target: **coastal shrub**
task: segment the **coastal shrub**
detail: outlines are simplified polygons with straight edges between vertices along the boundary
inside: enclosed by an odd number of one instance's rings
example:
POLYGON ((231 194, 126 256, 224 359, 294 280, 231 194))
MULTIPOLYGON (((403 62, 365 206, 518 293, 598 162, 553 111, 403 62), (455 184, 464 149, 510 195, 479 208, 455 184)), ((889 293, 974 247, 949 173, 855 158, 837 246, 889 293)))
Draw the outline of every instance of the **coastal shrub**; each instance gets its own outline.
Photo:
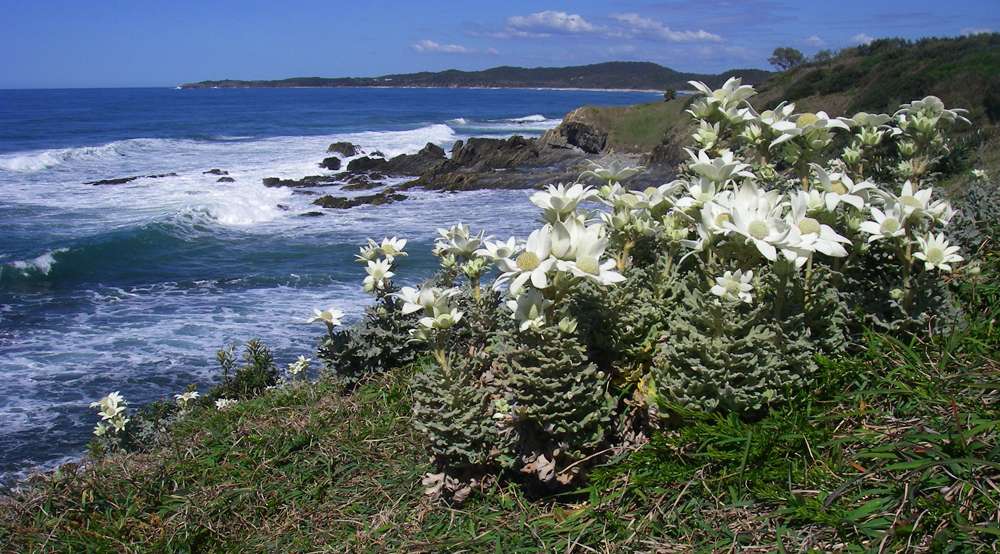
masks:
POLYGON ((242 356, 242 366, 237 361, 235 345, 218 351, 216 356, 222 372, 222 382, 211 392, 211 399, 238 399, 251 398, 258 395, 269 387, 274 386, 278 380, 278 369, 275 363, 272 351, 259 339, 252 339, 246 343, 242 356))
POLYGON ((692 146, 676 180, 639 191, 621 185, 643 169, 618 158, 594 163, 579 178, 598 182, 597 188, 581 183, 551 185, 529 197, 539 211, 539 226, 524 239, 496 240, 461 223, 441 229, 433 250, 442 270, 419 288, 392 289, 393 259, 404 254, 405 241, 394 237, 362 248, 359 260, 366 264, 365 290, 376 295, 375 314, 365 325, 384 330, 383 335, 335 334, 331 323, 324 358, 340 372, 378 370, 413 359, 411 355, 374 356, 388 345, 433 355, 414 378, 414 425, 429 438, 434 469, 424 481, 429 494, 461 502, 481 480, 504 471, 549 490, 575 484, 603 455, 643 441, 646 429, 684 424, 694 414, 718 414, 734 421, 759 419, 786 403, 807 398, 821 384, 820 361, 857 347, 865 330, 874 327, 905 339, 918 330, 949 330, 959 316, 945 278, 966 260, 946 231, 956 211, 940 194, 939 180, 964 157, 950 131, 967 123, 963 110, 949 109, 933 96, 903 104, 896 113, 831 117, 823 111, 799 113, 787 102, 758 113, 749 102, 755 91, 735 77, 715 91, 700 83, 686 108, 693 119, 692 146))

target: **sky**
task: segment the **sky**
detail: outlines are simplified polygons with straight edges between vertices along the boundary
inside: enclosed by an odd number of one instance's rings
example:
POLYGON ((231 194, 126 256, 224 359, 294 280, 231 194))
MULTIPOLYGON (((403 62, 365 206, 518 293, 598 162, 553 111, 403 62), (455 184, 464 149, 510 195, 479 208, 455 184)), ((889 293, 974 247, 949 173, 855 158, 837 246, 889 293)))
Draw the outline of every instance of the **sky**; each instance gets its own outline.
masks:
POLYGON ((791 46, 811 55, 821 49, 836 50, 883 37, 953 36, 1000 30, 1000 0, 802 0, 543 1, 335 0, 230 0, 0 0, 4 32, 0 36, 0 88, 167 86, 208 79, 271 79, 298 76, 365 76, 449 69, 481 69, 500 65, 535 66, 567 66, 618 60, 652 61, 681 71, 718 72, 733 68, 767 67, 767 57, 776 46, 791 46))

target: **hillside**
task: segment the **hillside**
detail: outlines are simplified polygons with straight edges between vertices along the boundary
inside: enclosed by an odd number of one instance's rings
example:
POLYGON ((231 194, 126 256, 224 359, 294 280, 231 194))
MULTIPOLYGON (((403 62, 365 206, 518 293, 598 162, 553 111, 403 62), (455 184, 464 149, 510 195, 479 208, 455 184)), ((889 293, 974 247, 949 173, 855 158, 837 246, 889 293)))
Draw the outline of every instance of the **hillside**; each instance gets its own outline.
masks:
POLYGON ((732 70, 721 74, 702 74, 681 72, 649 62, 610 62, 589 65, 553 68, 540 67, 528 68, 504 66, 478 71, 447 70, 439 72, 423 72, 404 74, 392 74, 375 77, 342 77, 336 78, 300 77, 277 80, 216 80, 182 84, 181 88, 281 88, 304 87, 434 87, 543 88, 645 89, 657 90, 690 88, 686 81, 699 80, 712 84, 720 84, 734 74, 742 75, 746 82, 757 83, 766 79, 770 72, 757 69, 732 70))

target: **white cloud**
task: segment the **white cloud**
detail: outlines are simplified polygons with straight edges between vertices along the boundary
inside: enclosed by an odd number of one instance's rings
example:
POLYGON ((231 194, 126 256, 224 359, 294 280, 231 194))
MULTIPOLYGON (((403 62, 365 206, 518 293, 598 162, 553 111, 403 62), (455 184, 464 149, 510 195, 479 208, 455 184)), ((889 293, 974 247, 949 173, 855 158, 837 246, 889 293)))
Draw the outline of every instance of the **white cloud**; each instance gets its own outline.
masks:
POLYGON ((965 36, 969 36, 981 34, 989 34, 993 32, 991 28, 984 28, 969 27, 961 29, 960 33, 965 36))
POLYGON ((456 44, 441 44, 432 40, 424 39, 412 45, 413 49, 422 53, 442 53, 465 54, 475 53, 475 50, 456 44))
POLYGON ((870 43, 876 39, 872 36, 865 33, 858 33, 851 38, 852 42, 856 44, 862 45, 866 45, 870 43))
POLYGON ((517 36, 546 36, 550 33, 573 34, 598 32, 601 28, 589 22, 579 15, 558 11, 547 10, 530 14, 525 16, 512 16, 507 19, 508 32, 517 36))
POLYGON ((822 38, 817 35, 812 35, 803 40, 804 42, 812 46, 817 47, 823 47, 826 43, 822 38))
POLYGON ((698 41, 721 42, 723 37, 703 30, 691 31, 680 31, 674 30, 660 22, 653 19, 643 17, 635 13, 612 14, 612 18, 626 26, 624 32, 625 36, 645 36, 675 42, 691 42, 698 41))
POLYGON ((491 48, 486 49, 485 53, 489 55, 498 55, 501 53, 495 48, 491 48))

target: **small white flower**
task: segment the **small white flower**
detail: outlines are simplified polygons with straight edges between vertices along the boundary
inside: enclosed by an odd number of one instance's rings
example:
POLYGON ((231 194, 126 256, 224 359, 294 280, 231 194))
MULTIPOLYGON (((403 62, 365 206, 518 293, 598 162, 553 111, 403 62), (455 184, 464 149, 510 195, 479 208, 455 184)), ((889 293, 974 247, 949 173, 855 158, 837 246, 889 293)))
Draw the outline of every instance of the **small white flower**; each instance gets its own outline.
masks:
POLYGON ((108 421, 117 417, 125 411, 127 403, 118 391, 111 393, 99 400, 90 404, 90 408, 99 408, 99 413, 104 421, 108 421))
POLYGON ((388 260, 379 260, 377 261, 368 261, 366 269, 367 276, 363 281, 363 287, 365 291, 370 293, 377 289, 384 289, 388 280, 395 275, 391 270, 391 262, 388 260))
POLYGON ((216 409, 221 410, 225 410, 237 403, 237 400, 231 399, 220 398, 215 401, 215 405, 216 409))
POLYGON ((461 320, 464 313, 452 307, 449 311, 437 313, 433 316, 425 316, 418 321, 419 325, 430 330, 441 330, 451 328, 461 320))
POLYGON ((873 206, 870 208, 872 220, 863 222, 859 226, 860 230, 870 235, 867 242, 873 242, 881 239, 899 237, 905 235, 905 229, 903 225, 904 218, 901 207, 896 204, 888 204, 884 212, 878 208, 873 206))
POLYGON ((400 239, 394 236, 390 238, 383 238, 379 246, 380 253, 391 261, 396 257, 407 256, 407 254, 404 250, 407 243, 407 239, 400 239))
POLYGON ((342 323, 341 321, 344 316, 344 312, 338 309, 332 307, 326 310, 322 310, 314 309, 314 316, 305 321, 309 323, 323 322, 332 327, 340 326, 342 323))
POLYGON ((556 185, 548 185, 545 190, 534 193, 530 198, 531 202, 543 210, 543 218, 550 223, 555 223, 574 213, 580 203, 597 198, 597 193, 590 187, 577 183, 568 187, 561 183, 556 185))
POLYGON ((715 183, 724 183, 736 176, 753 177, 752 173, 747 170, 750 166, 737 160, 731 151, 727 150, 722 151, 719 158, 710 158, 705 150, 700 150, 696 153, 690 149, 686 149, 692 160, 688 168, 695 173, 715 183))
POLYGON ((546 322, 545 315, 546 310, 553 305, 551 301, 546 299, 538 289, 529 289, 515 299, 506 302, 507 307, 512 311, 512 317, 518 322, 520 331, 524 331, 528 329, 539 329, 545 326, 546 322))
POLYGON ((728 270, 720 277, 715 278, 716 283, 709 292, 725 300, 732 301, 740 301, 746 303, 751 303, 753 299, 751 292, 754 287, 750 283, 753 277, 753 272, 749 271, 745 272, 738 270, 734 272, 728 270))
POLYGON ((178 404, 182 408, 186 408, 188 403, 198 398, 201 395, 196 391, 188 391, 183 393, 174 395, 174 397, 178 404))
POLYGON ((895 197, 895 201, 902 207, 905 219, 914 216, 920 217, 926 214, 930 206, 930 201, 933 188, 922 189, 918 190, 908 179, 903 185, 899 196, 895 197))
POLYGON ((515 260, 503 259, 497 261, 498 267, 504 272, 498 282, 505 282, 510 281, 509 291, 512 296, 518 296, 526 283, 530 282, 535 288, 543 289, 549 286, 548 273, 553 270, 557 260, 551 256, 552 246, 552 226, 547 224, 541 228, 534 231, 530 234, 521 252, 515 260))
POLYGON ((506 242, 487 240, 483 242, 483 247, 475 251, 475 254, 494 262, 501 259, 509 258, 518 251, 515 237, 510 237, 506 242))
POLYGON ((643 171, 644 166, 629 166, 629 160, 623 157, 608 157, 600 161, 586 160, 589 168, 580 175, 581 180, 585 177, 590 176, 604 182, 612 182, 617 183, 625 180, 643 171))
POLYGON ((308 370, 311 362, 311 359, 305 357, 300 355, 295 362, 288 364, 288 373, 294 377, 308 370))
POLYGON ((916 237, 920 250, 914 253, 914 257, 924 261, 927 270, 936 269, 943 271, 952 271, 951 264, 963 261, 963 258, 956 253, 960 250, 958 246, 951 246, 945 238, 943 232, 936 235, 931 233, 924 237, 916 237))

